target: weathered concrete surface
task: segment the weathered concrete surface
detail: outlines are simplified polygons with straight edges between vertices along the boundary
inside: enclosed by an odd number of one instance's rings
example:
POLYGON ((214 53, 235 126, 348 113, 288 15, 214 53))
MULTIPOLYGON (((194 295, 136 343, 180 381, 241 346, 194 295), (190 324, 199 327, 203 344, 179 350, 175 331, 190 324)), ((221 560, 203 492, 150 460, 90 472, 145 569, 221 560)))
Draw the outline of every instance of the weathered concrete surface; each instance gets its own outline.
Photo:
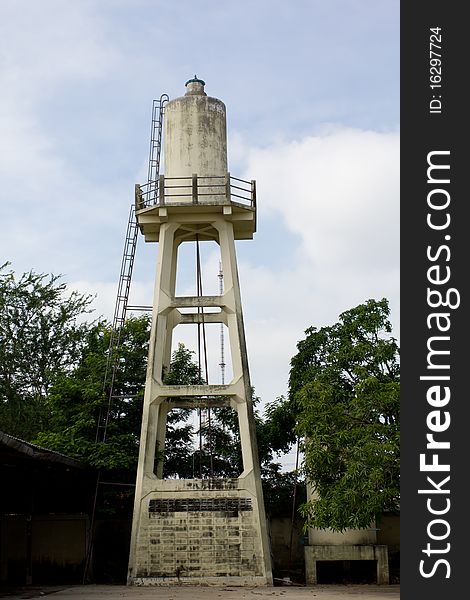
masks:
MULTIPOLYGON (((146 225, 158 237, 159 245, 147 374, 143 407, 141 436, 127 582, 139 586, 152 586, 172 583, 261 586, 273 583, 271 560, 259 466, 240 290, 236 260, 234 214, 224 182, 230 187, 227 166, 225 107, 221 101, 206 96, 202 81, 196 79, 189 84, 188 94, 168 103, 165 108, 165 179, 177 186, 181 178, 190 178, 197 189, 199 176, 206 179, 199 203, 193 193, 172 212, 166 205, 158 207, 158 213, 143 210, 136 212, 140 228, 146 215, 146 225), (228 398, 238 417, 243 466, 243 472, 234 480, 210 480, 209 486, 201 479, 176 480, 163 478, 163 461, 156 459, 165 446, 168 413, 181 405, 201 409, 211 406, 225 406, 228 398), (220 312, 212 313, 211 322, 225 324, 229 335, 233 374, 231 383, 178 386, 165 385, 163 379, 171 364, 174 328, 180 323, 194 324, 194 320, 186 320, 178 308, 191 308, 197 324, 204 323, 199 309, 218 307, 220 312), (223 293, 218 296, 193 296, 182 299, 176 296, 178 247, 194 239, 215 242, 219 245, 224 279, 223 293), (220 207, 220 186, 213 182, 221 178, 224 201, 220 207), (210 205, 212 194, 217 194, 210 205)), ((249 209, 249 223, 255 225, 254 212, 249 209)))
POLYGON ((363 560, 375 560, 377 565, 377 584, 389 584, 388 550, 387 546, 381 545, 319 545, 314 546, 305 546, 305 555, 306 580, 308 584, 317 584, 317 561, 324 561, 363 560))
POLYGON ((400 589, 398 585, 383 586, 373 585, 321 585, 309 587, 280 586, 260 588, 221 586, 142 587, 122 586, 89 585, 87 586, 78 586, 56 590, 59 588, 37 588, 14 595, 5 596, 12 600, 40 597, 51 594, 51 600, 109 600, 113 599, 134 600, 148 599, 165 600, 260 600, 264 598, 279 598, 285 600, 395 600, 400 599, 400 589))
POLYGON ((183 96, 169 101, 165 108, 164 129, 164 153, 165 193, 175 200, 191 203, 192 199, 188 195, 188 189, 176 186, 188 186, 188 178, 195 174, 204 179, 199 182, 202 186, 200 192, 205 194, 204 201, 220 199, 220 194, 223 190, 224 178, 227 172, 227 153, 226 108, 221 100, 207 96, 203 85, 189 84, 187 93, 183 96))

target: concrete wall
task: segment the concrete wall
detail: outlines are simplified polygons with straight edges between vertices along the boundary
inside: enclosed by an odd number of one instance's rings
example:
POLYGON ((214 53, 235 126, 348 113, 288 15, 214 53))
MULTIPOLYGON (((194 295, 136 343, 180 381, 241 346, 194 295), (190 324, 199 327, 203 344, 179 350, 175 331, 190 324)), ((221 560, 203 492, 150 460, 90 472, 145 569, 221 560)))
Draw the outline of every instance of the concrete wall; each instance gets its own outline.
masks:
POLYGON ((295 519, 292 528, 292 522, 290 517, 274 517, 269 520, 269 524, 271 547, 271 554, 275 576, 279 578, 287 577, 299 582, 304 580, 305 566, 304 552, 305 542, 305 535, 303 531, 303 520, 295 519))
POLYGON ((354 545, 377 544, 377 534, 376 529, 371 527, 370 529, 349 529, 341 533, 333 531, 329 529, 321 529, 311 528, 308 533, 309 545, 333 545, 337 546, 346 545, 354 545))
MULTIPOLYGON (((373 550, 379 546, 387 548, 390 583, 400 583, 400 515, 385 515, 378 521, 376 530, 352 530, 342 534, 333 532, 329 530, 310 530, 308 535, 303 532, 303 521, 296 518, 292 538, 292 556, 290 552, 291 518, 287 517, 279 517, 271 518, 269 522, 272 558, 275 577, 289 577, 294 580, 305 581, 305 560, 311 564, 314 553, 318 552, 315 559, 327 561, 336 560, 338 572, 343 569, 343 561, 356 560, 377 560, 377 556, 384 557, 385 549, 373 550), (316 546, 315 552, 305 547, 310 544, 313 539, 316 546)), ((310 572, 308 576, 311 580, 312 576, 310 572)))
POLYGON ((24 584, 26 581, 27 567, 27 536, 26 517, 23 515, 13 515, 9 516, 3 516, 0 521, 0 582, 4 583, 19 584, 24 584))
POLYGON ((307 583, 313 584, 317 582, 317 563, 322 561, 327 562, 338 562, 338 573, 349 561, 376 561, 377 565, 376 575, 378 583, 400 583, 400 515, 383 515, 375 528, 360 530, 349 530, 343 533, 338 533, 328 530, 309 529, 308 545, 305 549, 306 579, 307 583))
POLYGON ((383 515, 378 523, 377 542, 387 546, 388 550, 389 563, 390 583, 400 583, 400 515, 383 515))
POLYGON ((18 584, 33 583, 79 583, 82 577, 86 550, 87 528, 87 518, 82 515, 47 515, 43 516, 14 515, 2 517, 0 525, 0 578, 1 582, 18 584))
MULTIPOLYGON (((68 583, 81 580, 73 572, 78 569, 84 557, 83 516, 73 520, 66 518, 40 518, 32 529, 34 542, 33 582, 37 582, 37 578, 42 570, 42 583, 50 583, 57 579, 57 574, 61 572, 62 580, 68 583), (72 579, 68 571, 72 566, 72 579)), ((127 562, 130 536, 130 519, 96 521, 93 569, 93 580, 100 583, 124 583, 126 579, 127 562)), ((305 582, 305 564, 304 549, 307 554, 312 551, 305 548, 306 537, 302 530, 303 520, 295 520, 292 538, 292 556, 290 552, 291 517, 274 517, 269 520, 271 551, 275 577, 289 577, 294 581, 305 582)), ((27 560, 27 531, 25 515, 2 517, 0 525, 0 582, 24 584, 27 560)), ((377 544, 388 546, 390 583, 399 583, 399 566, 400 520, 398 515, 387 515, 378 523, 377 544)), ((201 524, 207 534, 210 530, 210 525, 214 525, 214 512, 204 517, 207 521, 201 524)), ((319 553, 317 560, 331 560, 330 548, 327 553, 319 553)), ((334 547, 335 556, 351 557, 351 553, 341 555, 341 548, 334 547)), ((370 550, 365 550, 364 560, 371 560, 370 550)), ((338 569, 343 569, 343 562, 338 562, 338 569)), ((203 537, 195 538, 199 544, 203 537)))
POLYGON ((128 519, 120 518, 116 518, 100 519, 95 521, 95 530, 93 548, 92 575, 92 580, 94 583, 107 584, 125 584, 126 582, 132 521, 130 515, 128 519))
POLYGON ((87 528, 86 518, 82 516, 47 516, 43 517, 34 517, 32 524, 32 559, 33 581, 37 583, 55 581, 59 582, 80 581, 83 571, 86 552, 87 528))
POLYGON ((400 543, 400 515, 383 515, 378 524, 377 539, 377 543, 387 545, 391 547, 399 547, 400 543))
POLYGON ((376 580, 377 584, 389 584, 388 554, 386 546, 374 545, 316 545, 305 547, 306 583, 314 585, 318 583, 317 574, 317 570, 318 562, 338 562, 338 570, 344 566, 341 563, 353 561, 375 561, 376 565, 376 580))

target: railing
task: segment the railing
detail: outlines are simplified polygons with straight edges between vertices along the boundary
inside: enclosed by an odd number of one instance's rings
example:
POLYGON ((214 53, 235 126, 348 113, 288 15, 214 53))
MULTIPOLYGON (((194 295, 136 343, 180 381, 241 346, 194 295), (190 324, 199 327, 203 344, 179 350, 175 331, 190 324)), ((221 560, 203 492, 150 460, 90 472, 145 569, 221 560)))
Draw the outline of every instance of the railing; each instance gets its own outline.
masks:
POLYGON ((254 180, 248 181, 233 177, 228 173, 224 176, 201 176, 195 175, 183 177, 170 177, 160 176, 158 182, 152 182, 153 186, 149 184, 142 185, 136 184, 135 188, 136 210, 140 210, 151 206, 159 206, 190 203, 195 204, 229 204, 233 202, 252 208, 256 208, 256 184, 254 180))

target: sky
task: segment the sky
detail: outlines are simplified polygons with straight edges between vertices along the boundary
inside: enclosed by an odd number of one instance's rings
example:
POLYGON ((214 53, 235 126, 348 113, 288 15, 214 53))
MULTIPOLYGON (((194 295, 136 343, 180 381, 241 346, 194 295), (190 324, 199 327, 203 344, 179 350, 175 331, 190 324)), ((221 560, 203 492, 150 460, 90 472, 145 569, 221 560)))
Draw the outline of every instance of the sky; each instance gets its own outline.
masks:
MULTIPOLYGON (((399 338, 399 0, 237 0, 1 0, 0 11, 0 265, 7 260, 18 275, 26 271, 61 274, 70 288, 94 295, 94 315, 112 320, 129 209, 134 199, 134 184, 146 183, 152 100, 167 92, 171 99, 185 94, 185 82, 196 74, 206 82, 205 92, 224 101, 227 108, 229 170, 233 176, 257 182, 258 222, 254 240, 236 242, 251 381, 263 404, 287 393, 290 361, 307 327, 333 325, 342 312, 371 299, 389 298, 394 335, 399 338)), ((146 244, 139 239, 129 304, 151 304, 158 244, 146 244)), ((218 249, 203 248, 204 293, 218 293, 218 249)), ((194 259, 188 250, 181 258, 178 293, 191 293, 194 259)), ((217 331, 212 331, 211 372, 216 372, 220 355, 217 331)))

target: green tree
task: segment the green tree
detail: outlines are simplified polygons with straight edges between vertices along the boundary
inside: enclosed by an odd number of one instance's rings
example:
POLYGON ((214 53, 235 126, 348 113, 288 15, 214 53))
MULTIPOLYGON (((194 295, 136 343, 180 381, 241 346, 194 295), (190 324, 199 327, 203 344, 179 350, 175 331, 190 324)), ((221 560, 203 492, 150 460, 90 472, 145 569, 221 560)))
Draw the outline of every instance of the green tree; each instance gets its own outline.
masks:
MULTIPOLYGON (((150 318, 142 317, 126 319, 120 333, 120 344, 117 350, 118 367, 115 373, 112 397, 109 403, 109 389, 103 389, 111 332, 110 324, 99 322, 89 331, 76 369, 59 377, 48 395, 53 416, 49 428, 39 433, 34 440, 38 444, 83 460, 96 467, 112 470, 114 475, 130 481, 134 479, 137 464, 150 327, 150 318), (103 423, 108 414, 105 440, 102 431, 97 431, 97 422, 103 423)), ((191 409, 173 409, 168 415, 165 448, 157 451, 157 460, 164 460, 164 476, 183 478, 209 474, 211 457, 214 476, 228 476, 236 469, 234 458, 237 454, 233 421, 228 414, 229 409, 211 409, 210 428, 205 418, 200 425, 191 420, 191 409), (198 444, 200 431, 202 444, 198 444)), ((169 370, 164 375, 164 383, 170 385, 190 385, 203 383, 198 365, 194 360, 194 352, 181 345, 173 352, 169 370)))
POLYGON ((12 435, 31 441, 37 432, 48 427, 51 419, 51 409, 48 398, 49 393, 57 378, 71 370, 80 356, 90 325, 82 320, 85 315, 90 312, 91 297, 74 292, 67 292, 66 284, 60 281, 60 276, 38 274, 31 271, 17 278, 7 263, 0 267, 0 429, 12 435))
POLYGON ((120 345, 116 351, 119 355, 108 358, 112 328, 107 322, 96 323, 87 334, 81 354, 75 369, 58 377, 49 394, 49 401, 52 408, 53 418, 49 428, 38 433, 35 443, 83 460, 96 467, 119 471, 125 479, 132 479, 137 462, 144 386, 147 360, 150 319, 146 316, 126 320, 120 332, 120 345), (106 368, 113 364, 117 358, 117 368, 114 374, 114 382, 111 399, 109 388, 111 377, 107 377, 104 385, 106 368))
POLYGON ((297 344, 298 353, 292 358, 289 385, 289 402, 282 408, 290 421, 297 420, 295 431, 303 439, 304 473, 317 494, 303 506, 302 512, 312 526, 342 531, 347 528, 366 528, 385 511, 397 511, 399 506, 399 377, 398 346, 391 334, 388 300, 370 300, 341 314, 336 325, 319 329, 312 327, 306 330, 306 338, 297 344))
MULTIPOLYGON (((191 410, 178 408, 168 412, 165 448, 159 458, 164 461, 163 477, 168 478, 190 478, 194 476, 194 471, 196 467, 194 453, 194 441, 196 433, 194 425, 191 421, 191 410)), ((163 380, 166 385, 197 385, 203 383, 199 366, 194 359, 195 353, 180 343, 173 353, 168 372, 164 374, 163 380)))

